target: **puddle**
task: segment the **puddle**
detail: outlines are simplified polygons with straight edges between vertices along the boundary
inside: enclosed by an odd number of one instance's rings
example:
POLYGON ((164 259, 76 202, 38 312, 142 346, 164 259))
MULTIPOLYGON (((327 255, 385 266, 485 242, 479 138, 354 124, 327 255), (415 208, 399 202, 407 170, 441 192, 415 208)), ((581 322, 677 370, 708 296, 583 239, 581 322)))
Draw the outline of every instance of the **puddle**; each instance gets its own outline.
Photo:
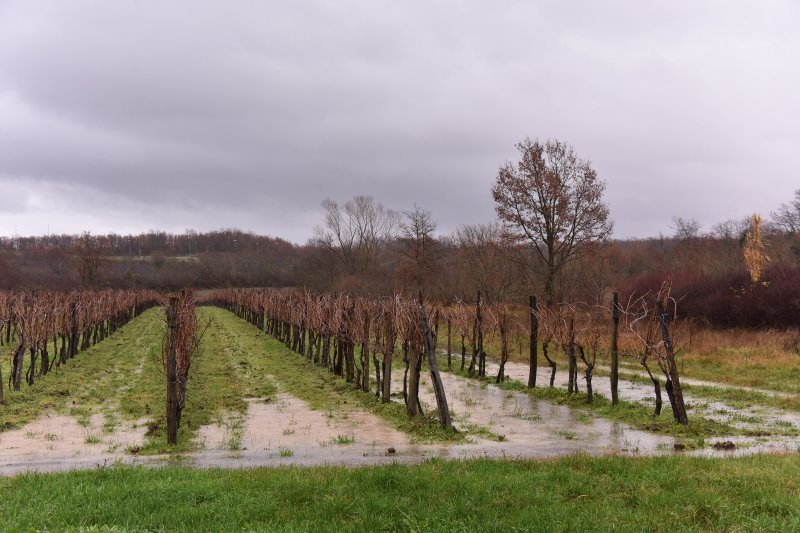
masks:
MULTIPOLYGON (((756 406, 745 408, 737 408, 723 402, 693 396, 685 392, 684 397, 689 408, 689 416, 695 413, 707 418, 726 423, 745 430, 757 431, 784 432, 788 429, 800 429, 800 413, 756 406)), ((655 397, 652 385, 625 380, 621 374, 618 387, 619 397, 625 400, 638 402, 654 406, 655 397)), ((512 379, 527 382, 529 369, 528 365, 514 362, 506 362, 505 375, 512 379)), ((610 377, 595 375, 592 381, 594 390, 609 399, 611 395, 610 377)), ((538 367, 537 372, 537 386, 548 386, 550 377, 550 368, 538 367)), ((560 369, 560 365, 556 377, 554 386, 563 388, 567 386, 568 377, 567 372, 560 369)), ((487 360, 487 375, 495 377, 499 369, 496 362, 487 360)), ((669 409, 668 400, 661 381, 664 409, 669 409)), ((585 380, 579 370, 579 387, 585 392, 585 380)))
MULTIPOLYGON (((480 426, 503 439, 498 441, 476 434, 470 436, 471 444, 455 446, 463 456, 501 456, 525 458, 549 457, 580 452, 590 454, 623 453, 655 453, 673 446, 674 438, 636 430, 622 424, 595 417, 586 412, 535 399, 524 393, 503 390, 497 387, 447 373, 441 373, 455 427, 470 434, 472 425, 480 426)), ((435 409, 435 397, 432 392, 429 373, 421 381, 420 397, 430 410, 435 409)), ((395 380, 398 390, 402 393, 402 374, 395 380)))
POLYGON ((385 455, 388 447, 405 447, 409 441, 408 436, 388 426, 376 416, 366 412, 328 413, 312 410, 306 402, 284 393, 279 393, 274 400, 267 403, 259 399, 249 399, 246 417, 234 415, 226 420, 224 424, 205 426, 199 431, 198 440, 206 450, 192 455, 193 463, 199 466, 225 465, 232 459, 245 463, 278 463, 323 464, 329 463, 346 464, 357 464, 369 458, 385 455))
POLYGON ((130 422, 116 421, 113 426, 104 426, 106 420, 103 415, 97 414, 84 420, 85 426, 80 424, 75 417, 62 415, 51 415, 35 420, 19 429, 0 432, 0 474, 8 475, 26 471, 41 471, 60 470, 79 467, 83 468, 106 465, 121 460, 132 463, 136 459, 126 452, 128 447, 141 445, 145 439, 144 435, 146 428, 142 420, 136 427, 130 422))

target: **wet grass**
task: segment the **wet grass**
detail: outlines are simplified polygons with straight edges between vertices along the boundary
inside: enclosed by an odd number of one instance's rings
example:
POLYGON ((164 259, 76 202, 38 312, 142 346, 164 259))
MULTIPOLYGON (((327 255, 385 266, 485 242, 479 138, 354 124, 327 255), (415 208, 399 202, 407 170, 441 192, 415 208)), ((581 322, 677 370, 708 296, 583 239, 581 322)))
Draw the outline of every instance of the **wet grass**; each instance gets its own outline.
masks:
POLYGON ((354 410, 365 410, 377 415, 395 428, 411 435, 413 442, 464 441, 464 435, 441 429, 436 419, 430 416, 410 418, 406 414, 405 407, 397 402, 382 403, 373 393, 365 393, 323 367, 308 361, 248 323, 225 310, 212 307, 203 307, 198 310, 201 321, 206 317, 213 318, 214 326, 225 332, 225 339, 237 347, 235 353, 245 353, 258 362, 258 368, 253 368, 253 375, 265 380, 267 375, 273 376, 286 392, 307 402, 312 409, 331 413, 335 415, 354 410))
POLYGON ((680 367, 682 375, 703 380, 790 393, 800 394, 800 352, 786 349, 782 344, 786 342, 779 332, 762 332, 758 331, 746 332, 734 330, 730 332, 705 332, 711 338, 686 351, 680 358, 680 367))
POLYGON ((641 458, 576 456, 549 461, 429 461, 417 466, 400 465, 360 468, 317 467, 313 468, 282 467, 245 470, 198 470, 175 467, 156 469, 120 467, 56 474, 31 474, 0 480, 0 521, 7 530, 67 530, 90 529, 227 531, 255 530, 310 531, 536 531, 605 531, 612 530, 661 531, 679 530, 706 531, 787 531, 800 529, 800 457, 794 455, 717 459, 677 457, 641 458))

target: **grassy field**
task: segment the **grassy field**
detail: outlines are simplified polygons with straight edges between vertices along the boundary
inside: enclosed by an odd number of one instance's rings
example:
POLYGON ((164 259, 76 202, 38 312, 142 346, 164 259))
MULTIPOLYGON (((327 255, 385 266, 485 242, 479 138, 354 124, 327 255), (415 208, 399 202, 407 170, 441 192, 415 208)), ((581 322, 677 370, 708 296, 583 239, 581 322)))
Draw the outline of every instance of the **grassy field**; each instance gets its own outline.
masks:
POLYGON ((396 465, 353 469, 329 467, 309 468, 280 467, 249 470, 198 470, 175 468, 152 469, 117 467, 88 471, 0 479, 0 524, 6 530, 49 529, 104 529, 222 531, 261 530, 308 531, 469 531, 602 531, 615 530, 648 531, 692 530, 699 531, 787 531, 800 529, 800 456, 762 456, 723 460, 673 457, 638 459, 616 457, 594 458, 578 456, 551 461, 509 461, 427 462, 417 466, 396 465))

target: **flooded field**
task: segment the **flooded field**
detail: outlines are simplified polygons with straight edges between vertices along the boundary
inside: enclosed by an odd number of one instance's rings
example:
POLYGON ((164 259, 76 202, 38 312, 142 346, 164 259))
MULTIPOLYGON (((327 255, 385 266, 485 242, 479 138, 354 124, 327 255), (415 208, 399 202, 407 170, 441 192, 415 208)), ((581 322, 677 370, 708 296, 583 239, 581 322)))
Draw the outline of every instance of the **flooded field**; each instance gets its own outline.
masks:
MULTIPOLYGON (((237 385, 238 408, 225 410, 211 409, 212 415, 192 428, 191 438, 177 454, 153 455, 152 436, 147 435, 155 416, 149 405, 158 405, 163 389, 163 373, 146 349, 115 374, 104 370, 103 377, 83 386, 96 387, 109 383, 100 409, 74 403, 61 409, 44 409, 44 415, 0 433, 0 474, 9 475, 29 470, 46 471, 97 467, 116 463, 158 465, 177 463, 201 467, 245 467, 265 465, 372 465, 396 462, 415 463, 431 458, 547 458, 574 454, 603 455, 739 455, 766 452, 794 452, 800 449, 800 412, 759 405, 731 404, 711 396, 701 397, 685 394, 690 416, 723 422, 746 435, 719 436, 685 446, 685 439, 639 429, 600 417, 593 409, 562 405, 444 371, 442 375, 458 439, 434 441, 401 431, 387 419, 329 394, 327 403, 303 401, 306 389, 332 386, 319 377, 303 376, 304 386, 292 389, 270 370, 279 360, 268 362, 264 335, 228 313, 215 311, 217 320, 206 338, 211 350, 200 358, 190 387, 211 387, 218 392, 237 385), (145 389, 150 395, 146 418, 127 420, 115 413, 123 403, 133 401, 145 389)), ((651 410, 654 398, 651 384, 622 376, 619 397, 651 410)), ((426 413, 436 408, 428 371, 421 374, 420 399, 426 413)), ((303 359, 294 354, 280 352, 281 361, 290 368, 282 373, 283 379, 297 379, 303 359)), ((403 362, 397 364, 393 378, 392 401, 402 403, 403 362)), ((506 366, 507 378, 527 382, 528 365, 510 362, 506 366)), ((610 397, 610 380, 599 374, 593 380, 595 392, 610 397)), ((548 386, 550 368, 538 368, 538 386, 548 386)), ((554 386, 565 388, 567 373, 559 367, 554 386)), ((497 364, 489 360, 486 374, 497 374, 497 364)), ((314 368, 313 372, 328 376, 324 369, 314 368)), ((186 409, 200 409, 206 406, 191 405, 186 409)), ((586 388, 581 374, 579 387, 586 388)), ((87 401, 98 395, 86 394, 87 401)))
MULTIPOLYGON (((360 466, 395 462, 414 463, 430 458, 459 459, 485 457, 510 458, 545 458, 580 453, 593 455, 612 454, 649 455, 684 453, 696 455, 736 455, 773 451, 797 451, 800 441, 795 437, 730 437, 737 447, 733 450, 718 450, 712 447, 682 452, 675 452, 676 438, 638 430, 595 416, 590 412, 535 399, 524 393, 510 391, 447 373, 442 373, 456 428, 467 435, 466 442, 452 443, 420 444, 371 413, 355 410, 344 413, 311 409, 307 403, 284 392, 269 400, 248 398, 246 414, 221 415, 217 422, 201 428, 196 438, 198 451, 182 455, 177 462, 200 467, 245 467, 283 464, 360 466)), ((146 424, 117 423, 111 431, 101 415, 95 415, 88 420, 63 415, 43 418, 16 430, 0 433, 0 473, 7 475, 29 470, 47 471, 108 465, 117 462, 151 465, 174 463, 176 458, 155 456, 139 457, 129 452, 144 442, 146 424)), ((645 401, 651 392, 647 386, 623 381, 620 388, 623 398, 645 401)), ((436 403, 426 374, 419 393, 426 412, 434 408, 436 403)), ((527 375, 526 366, 512 363, 507 366, 508 377, 521 379, 527 375)), ((397 373, 393 400, 402 402, 402 373, 397 373)), ((598 376, 595 385, 601 393, 609 380, 598 376)), ((558 374, 557 384, 567 376, 558 374)), ((715 401, 705 409, 717 408, 715 401)))
MULTIPOLYGON (((748 431, 778 433, 800 431, 800 414, 796 411, 783 410, 756 405, 745 407, 730 405, 721 400, 712 400, 693 396, 691 392, 685 392, 684 396, 691 414, 701 415, 706 418, 723 422, 748 431)), ((649 383, 627 380, 621 374, 618 387, 620 399, 654 405, 655 397, 653 386, 649 383)), ((508 362, 505 368, 505 373, 508 378, 527 382, 529 370, 528 366, 520 363, 508 362)), ((594 391, 607 397, 611 396, 611 385, 608 376, 596 375, 592 380, 594 391)), ((537 385, 542 386, 549 383, 551 369, 539 367, 537 374, 537 385)), ((682 378, 682 383, 727 389, 728 385, 682 378)), ((556 374, 555 387, 566 387, 568 379, 567 371, 559 370, 556 374)), ((496 363, 487 361, 487 375, 496 375, 499 369, 496 363)), ((578 386, 585 389, 585 380, 579 375, 578 386)), ((667 402, 662 382, 663 401, 667 402)), ((772 393, 779 396, 786 396, 786 393, 772 393)), ((741 390, 749 390, 746 388, 736 387, 741 390)))

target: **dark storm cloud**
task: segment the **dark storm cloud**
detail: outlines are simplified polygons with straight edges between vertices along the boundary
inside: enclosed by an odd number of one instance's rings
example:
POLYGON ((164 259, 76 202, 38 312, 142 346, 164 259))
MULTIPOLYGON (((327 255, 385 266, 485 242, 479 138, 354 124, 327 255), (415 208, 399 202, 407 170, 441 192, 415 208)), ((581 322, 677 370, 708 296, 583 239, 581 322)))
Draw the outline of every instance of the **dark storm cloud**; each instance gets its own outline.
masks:
POLYGON ((795 30, 800 11, 795 2, 738 3, 648 2, 299 2, 13 1, 0 2, 0 234, 57 231, 121 231, 203 229, 234 226, 305 241, 321 218, 319 201, 369 193, 390 207, 404 209, 416 203, 432 210, 443 231, 493 218, 489 189, 499 164, 517 157, 513 144, 525 136, 568 140, 604 176, 618 236, 668 233, 671 216, 696 217, 705 224, 778 207, 800 183, 797 174, 800 105, 795 93, 800 77, 800 38, 795 30))

